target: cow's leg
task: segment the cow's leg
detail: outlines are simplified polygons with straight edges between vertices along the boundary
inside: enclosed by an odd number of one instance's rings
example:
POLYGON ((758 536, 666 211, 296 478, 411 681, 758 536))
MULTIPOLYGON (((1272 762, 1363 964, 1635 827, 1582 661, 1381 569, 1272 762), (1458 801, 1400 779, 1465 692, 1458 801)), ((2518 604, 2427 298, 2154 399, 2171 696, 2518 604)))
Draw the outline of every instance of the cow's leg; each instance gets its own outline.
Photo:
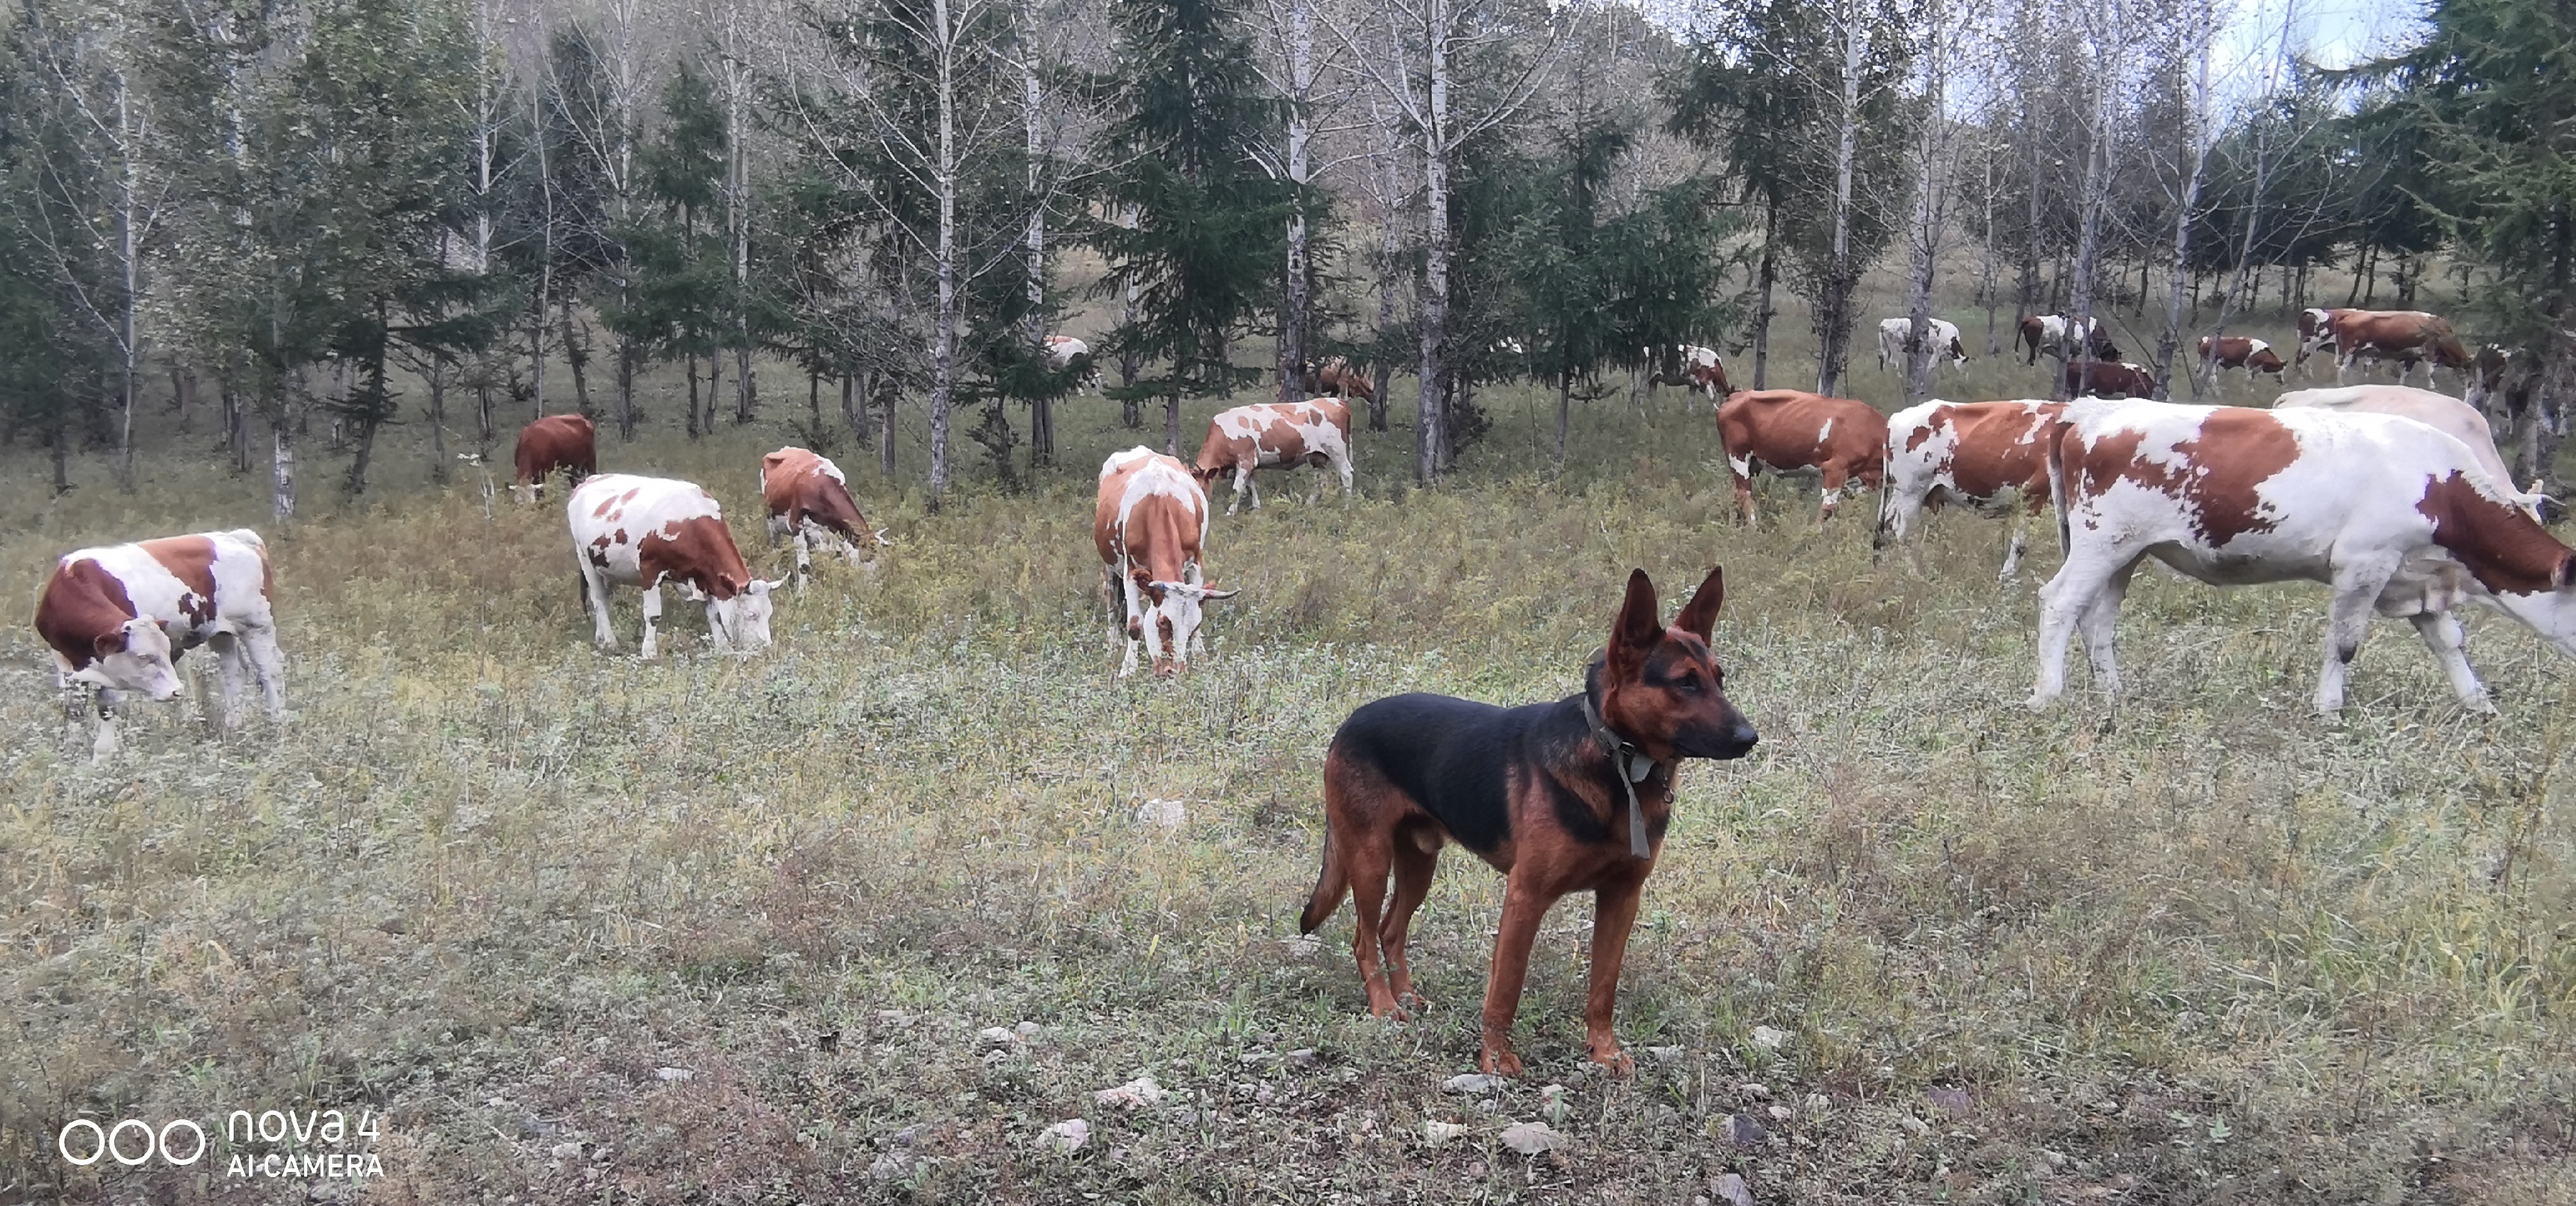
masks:
POLYGON ((1818 521, 1819 531, 1823 528, 1834 512, 1849 479, 1846 470, 1838 464, 1828 464, 1821 470, 1822 488, 1818 521))
POLYGON ((239 635, 241 649, 262 691, 264 708, 273 720, 284 719, 286 707, 286 695, 284 665, 275 627, 272 622, 243 629, 239 635))
POLYGON ((248 662, 241 638, 230 632, 217 632, 208 639, 208 652, 214 664, 220 692, 220 713, 211 705, 205 709, 213 718, 218 731, 229 727, 236 712, 243 670, 248 662))
POLYGON ((661 589, 657 583, 643 586, 641 594, 642 632, 639 648, 639 659, 652 661, 658 654, 658 625, 662 611, 661 589))
POLYGON ((1137 666, 1140 637, 1148 617, 1141 604, 1139 587, 1131 574, 1120 574, 1119 578, 1122 584, 1124 603, 1124 620, 1121 632, 1125 647, 1125 653, 1118 675, 1123 678, 1133 674, 1137 666))
POLYGON ((816 530, 811 523, 796 525, 794 536, 796 579, 796 588, 800 594, 805 588, 812 572, 810 549, 816 530))
POLYGON ((601 651, 613 651, 618 646, 611 625, 608 590, 608 584, 599 569, 577 551, 577 561, 584 594, 594 617, 594 646, 601 651))
POLYGON ((117 724, 117 714, 121 693, 102 686, 95 691, 95 703, 98 719, 93 745, 93 761, 103 761, 114 756, 121 747, 117 724))
POLYGON ((2037 643, 2038 673, 2036 687, 2026 706, 2040 711, 2063 694, 2064 686, 2064 661, 2080 617, 2085 614, 2111 574, 2121 567, 2113 557, 2079 550, 2041 590, 2037 643))
POLYGON ((2014 508, 2007 538, 2007 546, 2002 567, 1998 578, 1998 582, 2008 582, 2015 576, 2020 562, 2026 550, 2028 529, 2032 519, 2032 509, 2025 506, 2014 508))
POLYGON ((1757 526, 1752 488, 1749 476, 1750 468, 1749 457, 1730 455, 1729 462, 1733 488, 1743 525, 1749 529, 1757 526))
POLYGON ((2117 619, 2136 567, 2134 561, 2108 575, 2090 603, 2077 620, 2084 638, 2097 689, 2106 696, 2116 696, 2122 690, 2115 651, 2117 619))
POLYGON ((1243 502, 1249 477, 1249 471, 1237 466, 1232 477, 1232 493, 1227 514, 1232 517, 1238 513, 1243 502))
POLYGON ((2465 631, 2453 614, 2446 610, 2420 612, 2408 617, 2428 649, 2440 664, 2451 687, 2463 706, 2479 712, 2491 713, 2495 710, 2465 654, 2465 631))
POLYGON ((2363 643, 2374 606, 2397 567, 2394 559, 2374 558, 2367 561, 2338 565, 2335 570, 2319 683, 2314 701, 2317 712, 2329 714, 2337 712, 2343 707, 2349 662, 2363 643))
POLYGON ((1333 458, 1332 467, 1337 471, 1342 489, 1346 499, 1354 494, 1354 465, 1347 448, 1343 453, 1333 458))

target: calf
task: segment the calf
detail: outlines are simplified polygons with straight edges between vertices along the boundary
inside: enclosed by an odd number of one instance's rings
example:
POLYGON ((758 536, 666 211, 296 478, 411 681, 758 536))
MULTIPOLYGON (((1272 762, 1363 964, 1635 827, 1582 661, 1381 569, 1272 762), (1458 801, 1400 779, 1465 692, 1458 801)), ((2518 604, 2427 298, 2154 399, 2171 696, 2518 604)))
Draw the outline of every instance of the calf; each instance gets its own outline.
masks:
POLYGON ((2375 363, 2391 360, 2398 361, 2397 382, 2402 385, 2418 363, 2425 365, 2426 384, 2431 385, 2436 368, 2467 371, 2472 360, 2446 318, 2420 311, 2390 312, 2348 310, 2335 312, 2330 323, 2337 352, 2337 378, 2339 385, 2353 362, 2366 356, 2375 363))
POLYGON ((1118 676, 1134 673, 1140 640, 1157 677, 1185 669, 1192 645, 1204 646, 1198 636, 1203 602, 1234 597, 1235 591, 1216 589, 1205 584, 1202 557, 1210 506, 1198 478, 1176 460, 1141 446, 1108 457, 1100 474, 1095 515, 1095 543, 1105 567, 1104 599, 1114 616, 1123 602, 1126 655, 1118 676))
POLYGON ((577 486, 585 477, 596 472, 595 427, 591 420, 574 413, 541 417, 521 428, 514 450, 513 498, 532 504, 542 498, 543 486, 558 468, 566 473, 568 484, 577 486))
POLYGON ((1888 420, 1885 497, 1875 546, 1905 539, 1919 514, 1950 499, 1987 513, 2009 509, 2013 517, 2000 578, 2011 579, 2026 548, 2027 522, 2051 501, 2046 449, 2065 404, 2043 400, 1993 401, 1961 404, 1936 399, 1899 412, 1888 420), (2016 493, 2022 505, 2010 507, 2016 493))
POLYGON ((1785 472, 1814 471, 1820 478, 1823 492, 1818 525, 1829 519, 1848 485, 1855 482, 1865 489, 1880 485, 1888 427, 1883 416, 1863 402, 1792 390, 1735 392, 1718 407, 1716 419, 1743 521, 1750 528, 1756 521, 1750 475, 1757 465, 1785 472))
POLYGON ((2274 403, 2275 409, 2311 408, 2396 415, 2414 420, 2461 442, 2492 480, 2536 518, 2543 518, 2541 484, 2536 480, 2528 494, 2513 494, 2511 474, 2494 443, 2487 417, 2466 402, 2437 393, 2401 386, 2374 384, 2285 392, 2274 403))
POLYGON ((763 457, 761 487, 768 517, 767 528, 772 546, 783 536, 793 536, 796 558, 796 584, 801 592, 811 572, 810 546, 834 545, 845 561, 855 565, 864 558, 859 545, 881 546, 889 544, 882 531, 873 530, 849 493, 843 472, 831 460, 803 448, 787 446, 763 457))
POLYGON ((1207 485, 1230 475, 1235 493, 1227 514, 1234 515, 1248 489, 1255 511, 1261 506, 1253 471, 1262 468, 1308 464, 1338 473, 1346 497, 1353 491, 1353 470, 1348 437, 1350 413, 1348 406, 1334 398, 1317 398, 1301 403, 1245 405, 1215 415, 1194 467, 1195 475, 1207 485))
MULTIPOLYGON (((2052 314, 2025 316, 2018 325, 2015 348, 2028 347, 2026 366, 2035 366, 2038 357, 2043 353, 2063 362, 2075 356, 2079 350, 2079 342, 2071 333, 2077 325, 2066 316, 2052 314)), ((2084 327, 2091 346, 2091 359, 2118 362, 2121 351, 2104 336, 2099 318, 2086 320, 2084 327)))
POLYGON ((2281 383, 2286 365, 2266 341, 2242 336, 2203 336, 2198 342, 2198 357, 2203 373, 2234 368, 2243 370, 2249 382, 2258 374, 2269 374, 2281 383))
POLYGON ((248 530, 232 530, 79 550, 61 558, 38 599, 34 627, 55 655, 59 684, 65 689, 95 687, 99 721, 93 745, 95 756, 105 759, 118 748, 115 718, 120 692, 138 692, 156 701, 170 699, 180 689, 175 658, 200 644, 213 648, 221 683, 226 725, 238 700, 241 672, 247 668, 257 677, 272 717, 284 715, 284 678, 272 608, 273 580, 261 537, 248 530))
POLYGON ((584 596, 595 618, 595 645, 603 651, 617 648, 608 607, 611 585, 632 585, 643 591, 640 658, 656 657, 661 603, 660 586, 667 581, 677 585, 685 600, 704 603, 713 647, 720 651, 754 653, 770 645, 771 593, 786 580, 765 581, 750 572, 714 499, 695 483, 622 474, 594 476, 574 489, 566 509, 584 596))
POLYGON ((1946 364, 1963 367, 1968 361, 1959 330, 1955 324, 1937 318, 1929 319, 1925 339, 1919 346, 1914 339, 1913 324, 1911 318, 1886 318, 1878 327, 1878 365, 1883 371, 1891 364, 1903 364, 1907 358, 1918 351, 1928 349, 1927 370, 1946 364))
POLYGON ((2104 397, 2148 397, 2154 393, 2153 372, 2144 366, 2119 362, 2074 360, 2064 364, 2063 383, 2068 394, 2104 397))
POLYGON ((2130 576, 2146 556, 2213 586, 2313 579, 2333 588, 2315 707, 2333 713, 2344 703, 2347 664, 2358 649, 2371 611, 2410 620, 2465 706, 2485 709, 2486 695, 2465 656, 2463 632, 2452 612, 2461 601, 2476 598, 2527 625, 2567 656, 2576 657, 2576 554, 2541 527, 2480 467, 2468 447, 2400 416, 2299 408, 2279 410, 2086 400, 2069 404, 2055 440, 2053 469, 2068 560, 2042 591, 2035 709, 2061 695, 2069 640, 2080 627, 2102 691, 2119 691, 2113 632, 2130 576))

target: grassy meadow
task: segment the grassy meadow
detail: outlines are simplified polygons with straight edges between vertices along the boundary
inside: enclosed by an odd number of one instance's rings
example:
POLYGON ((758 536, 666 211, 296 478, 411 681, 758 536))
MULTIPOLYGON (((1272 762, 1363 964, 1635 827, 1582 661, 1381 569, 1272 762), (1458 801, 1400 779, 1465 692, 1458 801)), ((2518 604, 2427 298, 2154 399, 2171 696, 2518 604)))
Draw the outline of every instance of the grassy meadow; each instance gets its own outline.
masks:
MULTIPOLYGON (((22 619, 0 629, 0 998, 0 1202, 1721 1202, 1741 1184, 1757 1202, 2543 1203, 2576 1201, 2576 837, 2560 764, 2576 731, 2576 670, 2498 614, 2467 617, 2501 716, 2460 711, 2409 630, 2376 624, 2340 721, 2310 714, 2325 591, 2307 586, 2225 591, 2143 573, 2121 627, 2130 694, 2107 702, 2074 669, 2069 707, 2031 716, 2033 593, 2058 560, 2042 536, 2020 581, 1997 587, 2002 522, 1945 512, 1916 546, 1873 562, 1866 501, 1817 532, 1812 490, 1768 482, 1758 531, 1737 527, 1707 404, 1666 388, 1642 411, 1618 391, 1579 410, 1569 472, 1547 472, 1552 399, 1533 387, 1486 393, 1498 427, 1437 491, 1409 487, 1411 378, 1397 378, 1394 431, 1357 434, 1360 497, 1308 505, 1317 474, 1266 477, 1264 509, 1213 522, 1210 656, 1180 679, 1120 679, 1089 532, 1094 469, 1108 451, 1158 439, 1087 398, 1059 420, 1063 464, 1006 493, 960 440, 960 488, 929 509, 916 429, 890 482, 864 449, 830 447, 894 548, 782 598, 767 655, 712 655, 697 608, 671 603, 661 661, 634 661, 635 595, 619 596, 620 656, 593 653, 559 507, 487 503, 476 470, 433 488, 419 429, 393 431, 375 490, 344 500, 317 424, 296 525, 269 522, 266 476, 229 477, 207 436, 154 416, 130 495, 90 456, 72 496, 51 498, 39 450, 0 452, 0 596, 29 600, 57 554, 79 545, 215 527, 260 528, 275 560, 292 717, 216 734, 195 702, 136 706, 121 757, 97 767, 56 701, 49 658, 22 619), (1515 704, 1570 694, 1635 565, 1676 598, 1714 561, 1728 570, 1717 652, 1763 744, 1742 762, 1690 764, 1622 981, 1619 1033, 1641 1059, 1634 1081, 1592 1074, 1581 1057, 1586 898, 1550 915, 1519 1016, 1526 1080, 1483 1093, 1443 1089, 1469 1071, 1501 880, 1454 848, 1415 927, 1415 971, 1433 1007, 1409 1025, 1367 1019, 1344 907, 1311 943, 1294 926, 1319 864, 1321 752, 1350 707, 1415 688, 1515 704), (229 1175, 226 1159, 297 1144, 228 1145, 217 1124, 232 1109, 373 1111, 382 1175, 352 1181, 229 1175), (76 1117, 201 1120, 214 1145, 193 1167, 71 1166, 55 1151, 59 1128, 76 1117), (1538 1120, 1566 1142, 1533 1158, 1502 1145, 1504 1127, 1538 1120), (1095 1098, 1144 1074, 1164 1095, 1140 1107, 1095 1098), (1089 1141, 1062 1154, 1042 1134, 1079 1117, 1089 1141)), ((803 411, 803 382, 778 371, 763 424, 681 438, 673 373, 652 378, 653 434, 600 448, 603 468, 692 477, 715 491, 756 566, 787 563, 760 543, 755 467, 803 411)), ((1944 397, 2043 394, 2044 373, 1980 358, 1944 397)), ((1852 392, 1894 410, 1897 390, 1864 348, 1852 392)), ((1775 385, 1813 371, 1784 352, 1775 385)))

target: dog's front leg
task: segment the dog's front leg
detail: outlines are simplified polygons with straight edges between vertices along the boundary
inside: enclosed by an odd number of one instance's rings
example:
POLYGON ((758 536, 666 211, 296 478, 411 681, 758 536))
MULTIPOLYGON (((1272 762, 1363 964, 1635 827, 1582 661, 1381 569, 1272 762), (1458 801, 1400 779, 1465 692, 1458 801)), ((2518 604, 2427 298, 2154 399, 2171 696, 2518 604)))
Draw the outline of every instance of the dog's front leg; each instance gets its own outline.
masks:
POLYGON ((1634 1074, 1634 1061, 1618 1043, 1613 1030, 1616 993, 1627 941, 1639 911, 1642 882, 1625 882, 1603 885, 1597 892, 1595 927, 1592 940, 1590 978, 1586 1010, 1587 1038, 1590 1058, 1621 1076, 1634 1074))
POLYGON ((1522 1071, 1522 1062, 1512 1049, 1509 1037, 1527 972, 1528 962, 1536 931, 1554 897, 1538 889, 1523 873, 1509 877, 1482 1016, 1483 1034, 1479 1069, 1490 1074, 1518 1077, 1522 1071))

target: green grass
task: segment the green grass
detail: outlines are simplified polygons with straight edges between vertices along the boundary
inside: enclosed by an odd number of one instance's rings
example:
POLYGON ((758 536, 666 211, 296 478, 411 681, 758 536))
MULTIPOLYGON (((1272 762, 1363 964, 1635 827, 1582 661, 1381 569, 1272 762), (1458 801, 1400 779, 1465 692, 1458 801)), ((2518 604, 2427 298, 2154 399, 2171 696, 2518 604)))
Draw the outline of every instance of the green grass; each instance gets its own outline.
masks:
MULTIPOLYGON (((1313 475, 1271 480, 1262 512, 1214 521, 1212 655, 1178 681, 1119 680, 1087 529, 1097 460, 1140 439, 1095 400, 1062 421, 1065 466, 1008 495, 975 472, 936 514, 914 486, 836 448, 870 516, 899 540, 873 572, 835 566, 780 608, 775 649, 749 661, 707 654, 695 608, 673 607, 661 662, 592 653, 556 507, 491 509, 475 484, 432 490, 412 431, 399 433, 376 492, 344 504, 309 443, 306 519, 281 532, 265 520, 265 479, 223 476, 196 437, 155 430, 133 495, 96 481, 53 501, 32 453, 10 452, 0 490, 0 594, 28 599, 53 555, 82 543, 245 523, 272 534, 294 719, 212 737, 192 704, 140 708, 121 759, 93 768, 53 701, 49 664, 23 624, 0 631, 0 860, 10 911, 0 988, 18 1024, 0 1030, 0 1199, 304 1201, 300 1182, 65 1168, 51 1144, 69 1116, 217 1119, 232 1107, 377 1110, 382 1201, 1692 1201, 1737 1171, 1761 1201, 2569 1201, 2576 859, 2559 772, 2576 674, 2508 620, 2473 615, 2473 651, 2503 714, 2462 713, 2409 633, 2380 626, 2340 722, 2311 717, 2321 589, 2224 591, 2142 574, 2121 629, 2132 694, 2030 717, 2032 586, 2056 565, 2043 540, 2022 582, 1996 587, 2001 523, 1944 513, 1918 549, 1872 564, 1865 507, 1815 533, 1812 494, 1768 484, 1761 530, 1736 528, 1706 406, 1590 404, 1565 478, 1547 475, 1548 398, 1498 390, 1495 433, 1439 491, 1404 485, 1410 430, 1358 435, 1362 497, 1305 506, 1313 475), (1320 753, 1349 707, 1409 688, 1521 703, 1571 692, 1633 565, 1679 593, 1713 560, 1729 570, 1718 652, 1764 744, 1742 763, 1692 765, 1625 971, 1619 1024, 1642 1072, 1616 1083, 1580 1067, 1586 900, 1568 900, 1544 928, 1517 1032, 1530 1077, 1485 1099, 1440 1090, 1470 1067, 1499 879, 1453 850, 1415 931, 1427 1015, 1407 1026, 1366 1020, 1343 910, 1315 946, 1291 940, 1317 865, 1320 753), (1507 1122, 1548 1118, 1551 1082, 1571 1147, 1531 1160, 1498 1145, 1507 1122), (1183 1098, 1133 1113, 1091 1098, 1146 1071, 1183 1098), (1079 1115, 1094 1133, 1074 1156, 1041 1153, 1040 1130, 1079 1115), (1176 830, 1135 819, 1149 798, 1186 802, 1176 830), (1736 1113, 1768 1131, 1748 1147, 1724 1139, 1736 1113), (999 1046, 977 1032, 1026 1022, 1035 1035, 999 1046), (1756 1025, 1793 1035, 1776 1055, 1749 1038, 1756 1025), (1426 1120, 1469 1128, 1434 1147, 1426 1120)), ((755 536, 753 470, 780 427, 604 446, 603 466, 695 477, 755 536)), ((2042 389, 2040 374, 1981 361, 1944 396, 2012 396, 2042 389)), ((1855 392, 1892 409, 1893 392, 1864 358, 1855 392)))

